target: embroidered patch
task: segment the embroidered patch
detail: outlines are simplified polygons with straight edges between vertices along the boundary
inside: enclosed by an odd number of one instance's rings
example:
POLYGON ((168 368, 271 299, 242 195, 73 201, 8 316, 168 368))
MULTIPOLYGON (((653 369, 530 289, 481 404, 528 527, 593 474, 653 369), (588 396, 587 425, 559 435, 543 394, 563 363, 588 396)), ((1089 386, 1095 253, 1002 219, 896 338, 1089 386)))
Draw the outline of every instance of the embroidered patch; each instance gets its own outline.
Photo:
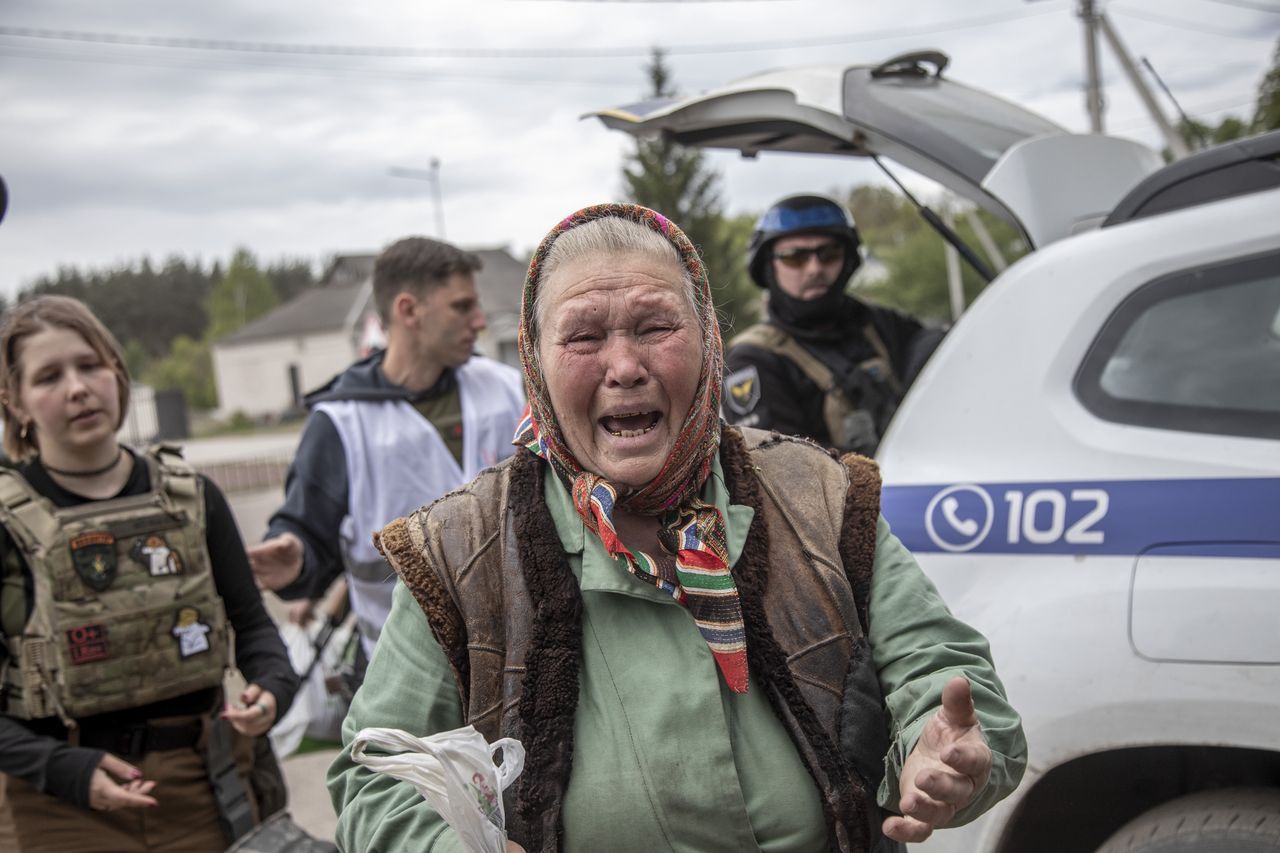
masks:
POLYGON ((101 592, 107 589, 115 579, 117 567, 116 540, 111 533, 104 531, 92 531, 79 534, 71 538, 69 545, 73 566, 77 574, 85 584, 95 591, 101 592))
POLYGON ((733 372, 726 378, 725 383, 726 392, 723 397, 726 407, 730 411, 739 415, 745 415, 750 413, 758 403, 760 398, 760 384, 757 370, 754 364, 733 372))
POLYGON ((177 612, 171 633, 178 640, 180 657, 185 658, 209 651, 210 645, 207 634, 212 630, 209 625, 200 621, 200 614, 197 608, 191 607, 184 607, 177 612))
POLYGON ((184 566, 180 554, 172 549, 161 534, 152 534, 136 540, 130 551, 130 557, 145 566, 152 577, 182 574, 184 566))
POLYGON ((106 660, 109 656, 106 626, 101 625, 86 625, 66 630, 70 660, 73 665, 78 665, 97 661, 106 660))

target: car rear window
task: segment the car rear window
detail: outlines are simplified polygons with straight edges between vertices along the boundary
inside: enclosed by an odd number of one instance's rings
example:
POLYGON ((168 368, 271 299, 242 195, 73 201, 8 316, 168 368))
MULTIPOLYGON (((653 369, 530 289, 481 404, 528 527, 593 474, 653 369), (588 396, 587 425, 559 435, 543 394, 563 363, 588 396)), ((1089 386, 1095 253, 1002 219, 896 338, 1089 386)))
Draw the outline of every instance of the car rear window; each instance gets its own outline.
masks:
POLYGON ((1115 422, 1166 429, 1280 439, 1280 254, 1270 253, 1208 267, 1195 268, 1158 279, 1136 290, 1109 318, 1090 349, 1076 377, 1075 390, 1084 405, 1097 416, 1115 422))

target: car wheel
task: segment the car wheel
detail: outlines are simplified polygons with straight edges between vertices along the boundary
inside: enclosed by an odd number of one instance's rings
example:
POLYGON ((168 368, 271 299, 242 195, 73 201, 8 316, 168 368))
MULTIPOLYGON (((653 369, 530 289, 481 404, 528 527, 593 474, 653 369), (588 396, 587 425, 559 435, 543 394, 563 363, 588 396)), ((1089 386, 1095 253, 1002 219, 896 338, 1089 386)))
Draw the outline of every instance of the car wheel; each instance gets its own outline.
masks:
POLYGON ((1273 853, 1280 850, 1280 789, 1256 788, 1235 788, 1200 792, 1173 800, 1140 815, 1122 827, 1098 849, 1096 853, 1273 853))

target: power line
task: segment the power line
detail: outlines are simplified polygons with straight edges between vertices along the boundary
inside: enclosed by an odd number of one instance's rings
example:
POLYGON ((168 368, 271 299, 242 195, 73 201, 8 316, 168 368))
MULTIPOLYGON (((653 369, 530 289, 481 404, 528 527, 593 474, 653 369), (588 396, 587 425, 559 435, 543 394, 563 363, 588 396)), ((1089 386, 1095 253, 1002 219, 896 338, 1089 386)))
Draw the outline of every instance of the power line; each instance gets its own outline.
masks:
MULTIPOLYGON (((1241 102, 1235 99, 1230 99, 1195 105, 1187 115, 1193 119, 1198 119, 1228 111, 1251 108, 1257 103, 1253 100, 1241 102)), ((1113 126, 1112 132, 1127 132, 1149 126, 1147 119, 1130 118, 1121 120, 1117 125, 1113 126)), ((1243 119, 1247 125, 1248 118, 1243 119)))
POLYGON ((212 57, 132 55, 59 51, 55 48, 34 46, 15 48, 0 48, 0 55, 13 58, 101 64, 140 68, 184 68, 198 70, 279 73, 303 76, 414 81, 499 83, 506 84, 576 85, 589 87, 634 85, 634 78, 583 77, 579 75, 550 76, 546 75, 481 73, 401 70, 355 66, 290 62, 273 62, 267 57, 242 58, 233 61, 212 57))
MULTIPOLYGON (((645 57, 651 54, 654 46, 601 48, 474 48, 470 47, 424 48, 357 45, 259 42, 163 36, 136 36, 127 34, 10 26, 0 26, 0 36, 145 48, 296 55, 385 58, 538 59, 645 57)), ((790 48, 842 45, 935 34, 954 30, 986 26, 1060 12, 1056 7, 957 19, 930 25, 797 39, 735 43, 681 45, 663 49, 667 55, 686 55, 743 52, 790 48)))
POLYGON ((1263 38, 1270 39, 1270 34, 1261 35, 1256 33, 1246 33, 1221 29, 1210 26, 1200 22, 1145 11, 1116 3, 1112 3, 1107 10, 1127 17, 1143 20, 1197 33, 1215 35, 1225 37, 1257 41, 1263 38))
POLYGON ((1214 2, 1230 6, 1275 14, 1280 14, 1280 6, 1250 2, 1247 0, 1209 0, 1209 2, 1214 2))
POLYGON ((598 3, 605 4, 610 3, 622 5, 629 3, 674 3, 682 4, 732 2, 787 2, 787 0, 515 0, 519 2, 565 2, 598 3))

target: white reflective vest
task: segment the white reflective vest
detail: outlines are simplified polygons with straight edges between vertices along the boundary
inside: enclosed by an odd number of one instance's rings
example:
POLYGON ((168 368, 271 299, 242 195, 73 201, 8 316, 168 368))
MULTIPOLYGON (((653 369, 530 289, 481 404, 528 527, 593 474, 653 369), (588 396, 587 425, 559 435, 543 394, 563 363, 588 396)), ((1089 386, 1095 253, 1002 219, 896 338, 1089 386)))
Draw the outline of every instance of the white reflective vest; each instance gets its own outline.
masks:
POLYGON ((347 469, 348 513, 341 524, 340 537, 352 609, 356 614, 365 651, 369 656, 390 610, 395 574, 372 545, 372 536, 390 521, 407 514, 471 480, 484 469, 513 454, 512 438, 525 404, 521 373, 505 364, 476 355, 456 370, 463 427, 463 466, 459 466, 435 427, 405 400, 369 401, 326 401, 313 407, 331 419, 342 441, 347 469))

